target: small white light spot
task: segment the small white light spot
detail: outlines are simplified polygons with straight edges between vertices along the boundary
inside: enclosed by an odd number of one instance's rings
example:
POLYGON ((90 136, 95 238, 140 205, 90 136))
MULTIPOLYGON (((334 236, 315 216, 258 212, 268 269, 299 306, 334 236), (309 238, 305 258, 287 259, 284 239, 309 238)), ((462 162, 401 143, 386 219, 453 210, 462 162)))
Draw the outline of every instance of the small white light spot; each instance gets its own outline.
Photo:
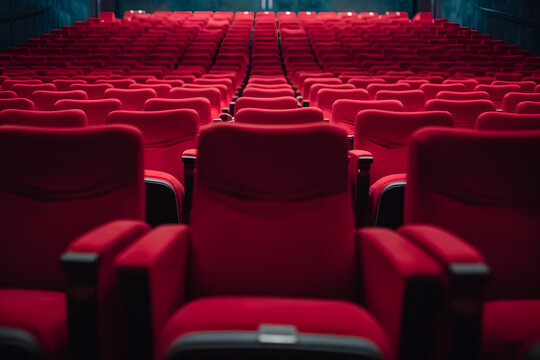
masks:
POLYGON ((369 12, 369 16, 374 16, 374 12, 369 12))
POLYGON ((352 12, 347 12, 347 16, 352 16, 352 12))
POLYGON ((307 11, 306 13, 307 15, 311 15, 312 14, 311 11, 307 11))
POLYGON ((247 15, 250 13, 248 11, 244 11, 244 14, 247 15))
POLYGON ((286 11, 286 15, 290 15, 292 13, 290 11, 286 11))

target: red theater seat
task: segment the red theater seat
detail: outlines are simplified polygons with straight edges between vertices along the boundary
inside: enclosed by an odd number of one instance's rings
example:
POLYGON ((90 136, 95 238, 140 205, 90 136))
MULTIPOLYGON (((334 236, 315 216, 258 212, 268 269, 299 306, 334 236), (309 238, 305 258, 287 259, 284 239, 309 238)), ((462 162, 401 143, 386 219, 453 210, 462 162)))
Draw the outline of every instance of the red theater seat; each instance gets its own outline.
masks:
POLYGON ((540 130, 540 113, 532 114, 524 114, 502 113, 496 112, 498 113, 487 113, 479 116, 476 125, 476 129, 485 130, 540 130))
POLYGON ((88 125, 87 119, 85 113, 80 110, 65 110, 52 112, 48 111, 20 110, 18 109, 10 109, 6 110, 0 111, 0 125, 14 125, 27 126, 50 127, 84 127, 88 125))
POLYGON ((104 98, 104 94, 107 89, 114 88, 111 84, 107 84, 74 84, 70 85, 70 90, 81 90, 86 92, 89 100, 98 100, 104 98))
POLYGON ((15 91, 11 91, 5 90, 7 91, 0 91, 0 99, 8 99, 17 98, 17 93, 13 92, 15 91))
POLYGON ((277 125, 282 124, 298 124, 305 123, 322 122, 324 119, 324 114, 320 109, 314 108, 277 109, 268 109, 244 108, 236 113, 234 118, 235 122, 241 123, 264 124, 269 125, 273 124, 277 125))
POLYGON ((457 127, 474 128, 477 117, 482 113, 496 110, 494 104, 489 100, 479 99, 481 100, 455 100, 433 99, 426 103, 425 110, 428 111, 448 111, 454 116, 454 126, 457 127))
POLYGON ((273 353, 278 345, 282 356, 319 356, 321 345, 334 360, 362 354, 369 358, 380 356, 393 360, 399 351, 416 353, 404 337, 405 332, 422 342, 426 324, 419 318, 409 320, 404 317, 417 298, 405 293, 406 283, 418 277, 436 280, 439 270, 429 258, 407 241, 373 242, 361 232, 355 236, 347 175, 347 140, 345 131, 330 125, 319 124, 265 127, 260 125, 218 124, 201 131, 191 225, 158 227, 117 258, 120 282, 131 305, 125 307, 130 325, 130 353, 161 358, 168 353, 170 359, 188 355, 210 357, 214 356, 259 358, 273 353), (365 290, 367 302, 361 306, 357 296, 365 290), (131 302, 144 295, 149 301, 131 302), (380 286, 378 275, 383 277, 386 286, 380 286), (363 270, 361 283, 358 277, 359 265, 363 270), (393 288, 390 302, 386 289, 393 288), (300 350, 296 343, 306 344, 300 350), (185 286, 189 278, 189 291, 185 286))
POLYGON ((517 85, 511 84, 513 85, 485 85, 481 84, 476 87, 474 91, 483 91, 487 92, 490 96, 491 101, 493 101, 497 109, 502 109, 503 103, 503 99, 506 94, 512 92, 520 92, 521 88, 517 85))
POLYGON ((211 117, 214 119, 218 118, 220 114, 222 109, 221 104, 221 95, 219 90, 214 88, 188 88, 183 87, 179 88, 172 88, 168 96, 172 99, 179 99, 196 98, 201 97, 206 98, 210 102, 211 108, 211 117))
POLYGON ((409 112, 424 111, 425 99, 424 92, 420 90, 404 90, 400 91, 384 90, 380 90, 376 93, 375 100, 396 100, 400 101, 403 105, 404 111, 409 112))
POLYGON ((519 103, 516 108, 516 112, 520 114, 540 114, 540 102, 525 101, 519 103))
POLYGON ((169 93, 172 88, 173 87, 169 84, 133 84, 129 85, 128 89, 142 89, 147 88, 155 90, 158 98, 167 98, 169 97, 169 93))
POLYGON ((33 110, 35 109, 35 105, 31 100, 22 98, 8 98, 6 99, 0 99, 0 110, 10 109, 33 110))
POLYGON ((37 90, 56 91, 57 89, 55 85, 50 83, 44 84, 15 84, 11 87, 11 91, 15 92, 19 98, 24 98, 31 99, 32 93, 37 90))
POLYGON ((453 91, 441 91, 437 93, 435 99, 458 100, 476 100, 481 99, 490 100, 490 96, 487 92, 483 91, 458 92, 453 91))
POLYGON ((80 109, 85 113, 88 121, 88 125, 104 125, 108 114, 112 112, 112 111, 121 110, 123 104, 117 99, 86 100, 80 100, 65 99, 55 102, 55 110, 80 109))
POLYGON ((405 112, 395 112, 380 110, 363 110, 356 116, 353 149, 349 154, 351 163, 350 176, 355 188, 355 203, 359 224, 381 225, 394 228, 401 225, 402 218, 403 190, 405 186, 406 178, 407 160, 409 139, 416 130, 428 126, 440 126, 449 127, 453 126, 454 120, 452 115, 445 111, 405 112), (392 183, 380 180, 388 175, 402 174, 394 177, 392 183), (388 202, 386 198, 395 199, 384 207, 382 205, 388 202))
POLYGON ((527 101, 540 102, 540 93, 515 93, 511 92, 504 95, 503 102, 503 111, 512 113, 516 111, 517 106, 522 102, 527 101))
POLYGON ((198 112, 200 125, 205 125, 213 122, 210 102, 207 98, 199 97, 197 98, 173 99, 148 99, 145 103, 145 111, 158 111, 162 110, 185 109, 192 109, 198 112))
POLYGON ((354 129, 357 113, 363 110, 374 109, 402 112, 404 109, 403 104, 397 100, 337 100, 334 104, 332 110, 332 122, 344 127, 350 135, 354 134, 354 129))
POLYGON ((122 110, 143 110, 145 102, 149 99, 158 97, 154 89, 128 89, 112 88, 105 90, 104 98, 108 99, 111 98, 120 100, 122 104, 122 110))
POLYGON ((30 355, 34 358, 61 359, 91 357, 109 359, 117 358, 121 329, 118 322, 117 291, 113 275, 113 259, 122 248, 148 230, 148 226, 141 221, 144 216, 144 197, 141 135, 136 129, 115 126, 89 129, 53 129, 7 126, 1 126, 0 131, 0 212, 4 221, 0 231, 0 238, 18 240, 0 242, 0 326, 3 330, 0 343, 1 352, 8 358, 30 355), (62 266, 70 275, 63 274, 58 264, 62 256, 62 266), (98 292, 99 296, 79 296, 98 292), (23 226, 32 218, 31 226, 23 226), (89 318, 88 311, 95 315, 89 318))
POLYGON ((88 98, 87 94, 83 90, 60 91, 53 91, 37 90, 32 93, 31 99, 35 104, 37 110, 50 111, 54 110, 54 104, 59 100, 66 99, 87 100, 88 98))
POLYGON ((255 98, 242 96, 235 102, 234 111, 235 114, 242 109, 247 108, 272 109, 293 109, 298 108, 299 105, 297 99, 289 96, 273 98, 255 98))
MULTIPOLYGON (((446 308, 449 317, 460 313, 464 322, 451 324, 444 332, 451 335, 467 331, 468 337, 454 338, 453 347, 461 358, 472 357, 479 353, 481 359, 497 360, 534 358, 540 342, 540 287, 537 280, 540 275, 540 244, 537 240, 540 235, 540 225, 538 221, 540 168, 531 164, 537 163, 536 154, 540 153, 540 131, 473 131, 437 129, 426 129, 415 134, 411 140, 408 179, 405 200, 405 226, 398 232, 429 252, 440 264, 448 269, 446 276, 459 282, 452 286, 468 283, 465 292, 450 294, 449 305, 456 299, 467 298, 469 312, 464 313, 454 307, 446 308), (489 273, 494 275, 487 281, 489 273)), ((495 116, 489 113, 482 117, 495 116)))
POLYGON ((330 89, 321 89, 317 94, 316 103, 318 108, 322 109, 325 118, 331 120, 333 104, 338 100, 344 99, 357 100, 368 100, 368 92, 363 89, 330 89))
POLYGON ((197 144, 197 136, 199 128, 199 121, 197 111, 190 109, 178 109, 174 110, 152 111, 114 111, 107 118, 107 124, 123 124, 137 127, 142 131, 145 145, 145 169, 161 172, 171 175, 169 180, 165 175, 161 175, 157 180, 146 172, 145 181, 147 185, 147 222, 154 226, 167 222, 179 223, 181 215, 184 177, 184 169, 182 163, 182 155, 185 150, 195 148, 197 144), (170 203, 177 205, 172 208, 172 213, 165 211, 171 209, 170 203))
POLYGON ((437 94, 442 91, 465 92, 467 89, 465 85, 460 83, 454 84, 424 84, 419 88, 424 92, 426 101, 436 98, 437 94))

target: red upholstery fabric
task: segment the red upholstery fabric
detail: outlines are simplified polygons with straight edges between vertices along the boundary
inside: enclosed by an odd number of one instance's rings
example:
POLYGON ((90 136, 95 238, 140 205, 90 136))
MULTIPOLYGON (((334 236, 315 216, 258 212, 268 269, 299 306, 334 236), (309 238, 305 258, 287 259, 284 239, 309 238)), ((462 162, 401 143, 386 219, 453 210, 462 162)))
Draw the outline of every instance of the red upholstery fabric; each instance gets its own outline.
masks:
POLYGON ((235 103, 235 114, 242 109, 247 108, 272 109, 293 109, 298 108, 298 101, 293 97, 285 96, 287 97, 265 98, 256 98, 241 96, 235 103))
POLYGON ((358 113, 355 126, 355 135, 353 148, 368 151, 373 154, 373 162, 370 173, 370 184, 387 175, 406 172, 409 139, 416 130, 428 126, 453 126, 453 118, 451 114, 443 111, 423 112, 395 112, 379 110, 365 110, 358 113))
POLYGON ((122 103, 117 99, 84 100, 80 100, 64 99, 65 100, 60 100, 55 103, 55 107, 57 110, 78 109, 82 110, 86 115, 88 121, 88 125, 104 125, 107 117, 109 113, 121 109, 122 103))
POLYGON ((506 94, 512 92, 520 92, 521 88, 517 85, 489 85, 479 84, 475 89, 475 91, 483 91, 487 92, 490 96, 490 98, 494 103, 497 109, 502 109, 503 103, 503 99, 506 94))
POLYGON ((540 130, 540 114, 522 114, 502 113, 496 112, 498 113, 488 113, 480 115, 477 120, 476 129, 487 130, 540 130))
POLYGON ((58 260, 68 243, 84 232, 96 226, 118 218, 144 219, 144 188, 142 162, 142 145, 141 134, 136 129, 119 126, 103 128, 71 129, 52 129, 5 126, 0 129, 0 214, 4 220, 0 233, 0 238, 13 240, 0 242, 0 287, 10 286, 57 290, 64 289, 65 276, 58 268, 58 260), (20 226, 21 219, 31 219, 33 226, 20 226), (28 256, 28 249, 41 249, 28 256))
POLYGON ((14 125, 27 126, 50 127, 84 127, 88 125, 86 116, 84 112, 80 110, 65 110, 52 112, 50 111, 39 111, 27 110, 10 109, 6 110, 0 111, 0 125, 14 125))
POLYGON ((483 329, 482 359, 496 360, 511 359, 524 359, 524 355, 529 349, 533 345, 540 342, 540 300, 513 300, 489 301, 484 304, 483 329))
POLYGON ((520 114, 540 114, 540 102, 525 101, 519 103, 516 108, 516 112, 520 114))
POLYGON ((46 83, 48 84, 15 84, 11 87, 11 91, 14 91, 17 95, 17 97, 31 99, 32 92, 39 90, 54 91, 58 90, 54 84, 46 83))
POLYGON ((201 132, 198 157, 198 170, 192 210, 192 294, 196 296, 248 294, 352 298, 354 266, 352 230, 353 226, 352 211, 347 179, 347 139, 343 130, 326 124, 311 125, 261 127, 257 125, 241 125, 223 124, 210 127, 201 132), (216 224, 209 227, 207 221, 211 216, 216 224), (216 241, 216 233, 227 242, 216 241), (246 257, 240 254, 248 253, 253 256, 246 257), (308 247, 310 256, 304 256, 308 247), (233 249, 243 248, 241 253, 233 249), (285 246, 288 252, 280 251, 285 246), (299 149, 298 143, 305 144, 299 149))
POLYGON ((208 99, 211 105, 212 112, 211 114, 212 118, 217 118, 221 112, 221 96, 219 90, 211 88, 172 88, 169 94, 169 97, 175 99, 198 98, 202 97, 208 99))
POLYGON ((122 110, 144 110, 144 105, 146 100, 157 97, 156 91, 153 89, 121 89, 114 88, 105 90, 104 97, 105 99, 111 98, 118 99, 122 104, 122 110))
POLYGON ((375 224, 376 220, 376 216, 378 209, 380 200, 383 193, 387 187, 393 184, 406 182, 406 174, 402 173, 398 174, 395 174, 384 176, 379 179, 372 184, 369 189, 369 204, 368 213, 370 217, 370 224, 375 224))
MULTIPOLYGON (((178 266, 187 263, 188 257, 190 236, 188 227, 184 226, 163 225, 151 231, 117 257, 116 262, 120 268, 143 269, 148 273, 150 286, 149 290, 152 301, 151 307, 153 344, 159 344, 163 329, 168 319, 185 300, 186 293, 187 266, 178 266)), ((159 348, 155 345, 154 352, 158 352, 159 348)))
POLYGON ((16 93, 13 91, 0 91, 0 99, 8 99, 17 98, 17 93, 16 93))
POLYGON ((355 89, 355 87, 351 84, 315 84, 311 87, 310 92, 310 106, 317 106, 317 98, 318 92, 322 89, 355 89))
POLYGON ((377 109, 389 111, 395 111, 399 112, 404 110, 403 104, 397 100, 342 100, 338 100, 333 104, 332 115, 332 122, 344 126, 350 135, 354 133, 354 126, 358 112, 369 109, 377 109))
POLYGON ((540 167, 530 165, 537 163, 534 155, 539 153, 540 131, 517 132, 478 132, 443 129, 424 129, 415 134, 411 142, 408 176, 405 198, 405 224, 423 223, 436 225, 449 230, 466 240, 481 252, 493 274, 493 279, 486 289, 486 299, 540 298, 540 287, 536 280, 540 275, 540 244, 536 240, 540 234, 540 224, 538 220, 540 212, 540 193, 537 186, 540 179, 540 167))
POLYGON ((322 122, 324 118, 323 112, 317 108, 305 108, 269 110, 270 109, 244 108, 235 114, 235 122, 240 123, 263 124, 271 125, 272 124, 294 124, 318 122, 322 122))
POLYGON ((33 110, 35 109, 35 105, 32 101, 28 99, 14 98, 8 98, 4 99, 0 99, 0 112, 1 110, 12 109, 29 110, 33 110))
POLYGON ((257 297, 215 297, 195 300, 183 307, 172 316, 163 331, 159 354, 164 355, 169 347, 178 337, 196 332, 235 331, 257 331, 260 324, 294 326, 300 333, 351 336, 365 339, 376 345, 384 355, 386 359, 394 359, 385 331, 373 316, 357 305, 349 302, 334 300, 323 300, 286 298, 282 297, 273 298, 257 297))
POLYGON ((371 84, 367 86, 367 89, 369 96, 370 99, 375 99, 375 97, 378 91, 384 90, 399 91, 406 90, 410 90, 411 86, 410 85, 406 83, 392 84, 388 84, 384 83, 386 84, 371 84))
POLYGON ((134 84, 137 82, 135 80, 131 79, 100 79, 96 81, 96 84, 109 84, 118 89, 128 89, 130 85, 134 84))
POLYGON ((135 126, 141 130, 144 138, 145 154, 145 168, 151 170, 156 170, 165 172, 175 176, 182 184, 184 180, 183 167, 181 161, 181 157, 184 150, 196 147, 196 136, 198 132, 199 121, 197 111, 190 109, 180 109, 176 110, 168 110, 147 112, 133 111, 120 111, 112 112, 107 118, 107 124, 123 124, 135 126))
POLYGON ((35 104, 37 110, 51 111, 54 110, 54 105, 58 100, 65 99, 70 99, 87 100, 88 98, 87 94, 83 90, 60 91, 50 91, 40 90, 32 92, 31 99, 35 104))
POLYGON ((290 87, 289 89, 285 88, 279 89, 270 89, 250 88, 246 88, 243 92, 243 96, 251 97, 264 98, 274 98, 278 97, 289 96, 294 97, 295 95, 294 91, 290 87))
POLYGON ((340 79, 336 78, 306 78, 303 82, 301 88, 300 86, 302 96, 306 100, 310 100, 310 98, 309 98, 311 86, 318 83, 323 84, 321 83, 332 84, 340 84, 342 83, 340 79))
POLYGON ((506 112, 512 113, 516 112, 516 108, 518 104, 524 101, 531 101, 540 102, 540 93, 507 93, 503 99, 503 111, 506 112))
POLYGON ((2 82, 2 86, 3 90, 11 90, 12 86, 16 84, 40 84, 44 83, 41 80, 37 79, 8 79, 2 82))
POLYGON ((156 92, 158 98, 167 98, 169 97, 169 93, 172 88, 172 86, 168 84, 133 84, 129 85, 128 89, 142 89, 147 88, 154 89, 156 92))
POLYGON ((336 101, 341 99, 362 100, 368 100, 368 94, 366 90, 362 89, 321 89, 317 94, 316 103, 318 108, 322 109, 325 119, 331 119, 332 115, 332 111, 333 105, 336 101))
POLYGON ((473 79, 465 79, 461 80, 455 79, 448 79, 444 81, 443 80, 443 84, 461 84, 465 85, 465 91, 469 92, 474 91, 474 89, 479 83, 477 80, 473 79))
POLYGON ((464 84, 424 84, 419 88, 424 92, 426 101, 436 98, 437 94, 442 91, 465 92, 467 88, 464 84))
POLYGON ((14 328, 26 331, 36 338, 42 347, 48 359, 67 359, 67 350, 68 345, 67 324, 66 299, 64 294, 59 292, 49 291, 14 289, 0 289, 0 327, 14 328))
POLYGON ((490 100, 490 96, 487 92, 483 91, 468 91, 464 92, 448 91, 441 91, 436 94, 436 99, 459 100, 474 100, 481 99, 490 100))
POLYGON ((455 100, 433 99, 427 102, 425 106, 426 111, 448 111, 454 118, 454 127, 474 128, 477 117, 486 112, 492 112, 496 111, 494 103, 489 100, 455 100))
POLYGON ((375 100, 397 100, 401 102, 404 107, 404 111, 411 112, 420 111, 424 111, 425 99, 424 92, 420 90, 409 90, 397 91, 385 90, 381 90, 376 93, 375 100))
POLYGON ((103 99, 105 91, 108 89, 114 88, 112 84, 102 83, 100 84, 73 84, 70 86, 70 90, 81 90, 86 92, 89 100, 96 100, 103 99))
POLYGON ((358 252, 362 267, 365 295, 365 303, 367 307, 376 318, 384 327, 387 332, 392 349, 400 349, 402 334, 403 303, 406 289, 410 278, 437 279, 441 277, 444 270, 422 251, 404 238, 389 229, 379 228, 365 228, 357 232, 358 252))
POLYGON ((148 99, 145 103, 145 111, 159 111, 163 110, 186 109, 193 109, 199 114, 199 121, 201 125, 204 125, 212 123, 212 118, 210 101, 208 99, 201 97, 196 98, 176 99, 148 99))
POLYGON ((76 89, 71 89, 71 85, 76 84, 85 84, 87 83, 83 80, 71 79, 57 79, 52 81, 58 91, 63 91, 74 90, 76 89))

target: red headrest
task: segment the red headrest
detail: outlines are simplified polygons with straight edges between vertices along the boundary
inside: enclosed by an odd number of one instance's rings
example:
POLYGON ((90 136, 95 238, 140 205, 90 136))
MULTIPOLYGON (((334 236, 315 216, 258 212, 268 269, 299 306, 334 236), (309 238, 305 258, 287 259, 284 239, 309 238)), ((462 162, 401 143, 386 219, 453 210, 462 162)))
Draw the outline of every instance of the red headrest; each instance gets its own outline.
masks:
POLYGON ((57 111, 37 111, 29 110, 10 109, 6 110, 0 111, 0 125, 13 125, 26 126, 49 127, 84 127, 88 125, 87 118, 83 111, 74 109, 57 111))
POLYGON ((269 126, 241 124, 221 124, 204 129, 201 133, 199 144, 197 185, 217 192, 246 199, 269 200, 303 200, 347 191, 347 181, 343 173, 346 169, 347 135, 341 128, 326 124, 314 124, 289 126, 283 125, 269 126))
POLYGON ((235 122, 240 123, 263 124, 283 124, 281 125, 290 124, 295 124, 316 122, 320 122, 324 121, 323 113, 320 109, 305 107, 307 108, 284 109, 267 109, 245 108, 237 112, 235 116, 235 122))

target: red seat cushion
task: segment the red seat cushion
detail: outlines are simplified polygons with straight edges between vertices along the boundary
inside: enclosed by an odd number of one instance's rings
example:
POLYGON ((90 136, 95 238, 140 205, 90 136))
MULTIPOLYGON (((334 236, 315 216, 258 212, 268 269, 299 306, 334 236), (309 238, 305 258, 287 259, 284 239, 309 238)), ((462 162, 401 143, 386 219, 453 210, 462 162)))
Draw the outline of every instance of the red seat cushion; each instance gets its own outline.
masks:
POLYGON ((540 300, 507 300, 505 301, 493 301, 484 303, 482 359, 496 360, 521 359, 530 347, 540 341, 540 300))
POLYGON ((195 300, 183 307, 173 315, 165 326, 160 347, 160 354, 165 354, 167 349, 178 337, 195 332, 234 331, 257 331, 260 324, 274 325, 295 326, 300 333, 307 333, 350 336, 364 338, 375 344, 389 360, 392 356, 387 337, 381 325, 363 308, 351 302, 332 300, 319 300, 287 298, 245 297, 214 297, 195 300))
POLYGON ((66 358, 67 342, 67 322, 66 301, 65 294, 59 292, 15 289, 0 289, 0 327, 5 327, 23 330, 34 336, 39 342, 42 348, 50 359, 66 358))

